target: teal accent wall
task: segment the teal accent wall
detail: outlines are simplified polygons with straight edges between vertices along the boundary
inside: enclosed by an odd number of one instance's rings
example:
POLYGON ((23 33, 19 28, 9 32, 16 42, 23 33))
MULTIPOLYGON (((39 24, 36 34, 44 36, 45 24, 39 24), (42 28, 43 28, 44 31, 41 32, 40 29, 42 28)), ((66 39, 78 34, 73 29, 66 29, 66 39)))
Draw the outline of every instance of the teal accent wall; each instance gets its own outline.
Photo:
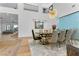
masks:
POLYGON ((58 27, 60 29, 76 29, 77 31, 78 32, 74 35, 75 39, 79 39, 79 12, 74 12, 76 13, 73 13, 69 15, 67 15, 58 19, 59 20, 58 27))

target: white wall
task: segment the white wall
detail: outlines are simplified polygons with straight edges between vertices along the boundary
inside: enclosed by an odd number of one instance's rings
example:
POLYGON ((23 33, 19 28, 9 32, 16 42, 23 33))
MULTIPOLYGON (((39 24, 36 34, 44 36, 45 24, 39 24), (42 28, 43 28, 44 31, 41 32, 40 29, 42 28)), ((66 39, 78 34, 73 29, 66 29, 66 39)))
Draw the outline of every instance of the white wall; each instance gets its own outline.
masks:
POLYGON ((19 12, 20 10, 19 15, 19 37, 21 37, 32 36, 32 32, 33 22, 32 24, 33 20, 34 19, 38 19, 37 16, 38 18, 38 13, 37 12, 27 11, 23 10, 23 4, 19 4, 18 6, 19 8, 19 12))
MULTIPOLYGON (((19 37, 21 37, 32 36, 32 29, 34 29, 34 21, 36 20, 40 20, 45 21, 45 19, 48 25, 45 26, 45 28, 48 27, 49 28, 50 27, 50 23, 48 23, 48 19, 50 22, 49 16, 48 18, 48 14, 43 14, 42 11, 42 7, 38 5, 39 7, 39 12, 34 12, 25 10, 21 10, 23 9, 21 8, 19 14, 20 12, 19 17, 19 37)), ((20 7, 22 6, 23 8, 22 4, 20 7)), ((20 4, 19 3, 19 5, 20 5, 20 4)))
POLYGON ((1 33, 1 23, 0 25, 0 35, 1 33))
POLYGON ((37 16, 38 18, 38 13, 36 12, 26 11, 22 10, 23 7, 23 5, 21 4, 18 5, 21 7, 22 7, 19 11, 20 11, 19 14, 19 37, 21 37, 32 36, 32 32, 33 22, 32 24, 33 20, 34 19, 38 19, 37 16), (22 6, 20 6, 20 5, 21 5, 22 6))
MULTIPOLYGON (((1 12, 6 13, 18 14, 19 18, 18 16, 19 31, 19 37, 32 36, 31 32, 32 33, 31 31, 34 25, 33 21, 34 23, 34 19, 39 20, 44 20, 46 23, 45 24, 45 28, 51 28, 49 26, 53 24, 56 24, 56 20, 52 19, 49 18, 48 14, 44 14, 42 13, 42 9, 44 6, 43 4, 43 6, 39 4, 38 7, 39 5, 39 11, 41 11, 37 13, 37 12, 28 11, 24 11, 23 8, 24 7, 22 3, 19 3, 18 5, 18 9, 13 9, 5 7, 0 7, 0 12, 3 13, 1 12), (45 21, 45 20, 46 20, 47 21, 45 21)), ((58 16, 60 17, 73 12, 76 11, 78 11, 79 9, 78 7, 77 9, 78 5, 78 3, 76 7, 72 8, 70 4, 56 4, 54 5, 58 12, 58 16)))
POLYGON ((57 10, 58 17, 61 17, 68 14, 72 13, 76 11, 79 11, 79 3, 54 3, 53 6, 54 4, 54 8, 58 9, 57 10), (72 7, 72 5, 75 5, 75 7, 72 7))
MULTIPOLYGON (((31 32, 33 25, 33 19, 39 19, 38 16, 39 16, 37 12, 25 11, 23 9, 24 5, 21 3, 18 4, 18 9, 14 9, 5 7, 1 7, 0 5, 0 13, 7 13, 18 14, 18 22, 19 28, 18 26, 19 30, 18 28, 19 32, 18 30, 19 36, 19 37, 32 36, 31 32)), ((1 31, 0 30, 0 32, 1 32, 1 31)))
POLYGON ((0 25, 0 38, 1 36, 1 23, 0 25))
MULTIPOLYGON (((34 26, 34 19, 38 20, 42 20, 45 21, 45 26, 43 27, 48 28, 50 28, 51 23, 51 19, 50 21, 48 14, 44 14, 42 13, 42 9, 44 6, 45 5, 42 6, 42 4, 37 4, 39 7, 39 12, 34 12, 25 10, 27 11, 24 11, 23 9, 24 5, 21 3, 18 4, 18 9, 14 9, 5 7, 0 7, 0 13, 7 13, 18 14, 18 23, 19 27, 18 25, 19 30, 18 28, 19 32, 18 30, 19 36, 20 37, 32 36, 32 32, 31 31, 34 26)), ((54 21, 53 23, 55 23, 54 21)))
POLYGON ((1 33, 1 18, 0 20, 0 35, 1 33))

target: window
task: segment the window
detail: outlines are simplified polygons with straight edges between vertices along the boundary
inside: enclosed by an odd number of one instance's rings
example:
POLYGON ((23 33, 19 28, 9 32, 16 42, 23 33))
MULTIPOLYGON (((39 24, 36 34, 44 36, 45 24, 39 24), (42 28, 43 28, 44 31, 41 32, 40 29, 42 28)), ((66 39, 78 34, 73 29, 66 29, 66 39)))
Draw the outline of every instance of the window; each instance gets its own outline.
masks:
POLYGON ((37 12, 38 12, 38 6, 33 5, 29 4, 25 4, 24 2, 24 10, 32 11, 37 12))
POLYGON ((0 6, 5 7, 16 9, 17 9, 17 3, 0 3, 0 6))

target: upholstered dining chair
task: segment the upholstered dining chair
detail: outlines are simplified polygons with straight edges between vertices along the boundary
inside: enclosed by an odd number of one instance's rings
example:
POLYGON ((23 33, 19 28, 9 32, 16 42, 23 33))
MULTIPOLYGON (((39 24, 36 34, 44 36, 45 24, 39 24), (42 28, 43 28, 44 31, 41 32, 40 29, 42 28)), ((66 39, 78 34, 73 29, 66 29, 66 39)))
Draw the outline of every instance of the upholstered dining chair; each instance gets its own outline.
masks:
POLYGON ((58 40, 59 42, 63 42, 65 39, 66 32, 67 31, 63 30, 59 33, 58 40))
POLYGON ((42 38, 38 36, 39 37, 35 36, 34 30, 32 28, 32 33, 34 41, 35 40, 40 40, 42 38))
POLYGON ((53 31, 51 39, 48 39, 48 42, 51 43, 57 43, 58 37, 58 32, 57 31, 53 31))
POLYGON ((72 35, 74 31, 75 30, 70 29, 68 30, 67 31, 66 36, 65 40, 66 38, 65 42, 66 40, 66 44, 70 44, 70 41, 72 37, 72 35))
POLYGON ((39 29, 39 33, 43 33, 43 29, 39 29))
POLYGON ((65 40, 66 30, 61 30, 58 36, 58 39, 59 46, 60 48, 61 44, 63 44, 65 40))

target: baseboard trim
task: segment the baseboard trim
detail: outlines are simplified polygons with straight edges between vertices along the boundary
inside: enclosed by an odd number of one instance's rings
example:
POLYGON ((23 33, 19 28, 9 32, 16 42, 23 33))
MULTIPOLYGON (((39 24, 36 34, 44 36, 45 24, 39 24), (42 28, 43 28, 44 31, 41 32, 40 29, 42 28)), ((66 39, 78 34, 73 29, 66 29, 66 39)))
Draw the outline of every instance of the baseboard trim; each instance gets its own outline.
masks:
POLYGON ((32 37, 30 36, 26 37, 17 37, 19 38, 23 38, 32 39, 32 37))

